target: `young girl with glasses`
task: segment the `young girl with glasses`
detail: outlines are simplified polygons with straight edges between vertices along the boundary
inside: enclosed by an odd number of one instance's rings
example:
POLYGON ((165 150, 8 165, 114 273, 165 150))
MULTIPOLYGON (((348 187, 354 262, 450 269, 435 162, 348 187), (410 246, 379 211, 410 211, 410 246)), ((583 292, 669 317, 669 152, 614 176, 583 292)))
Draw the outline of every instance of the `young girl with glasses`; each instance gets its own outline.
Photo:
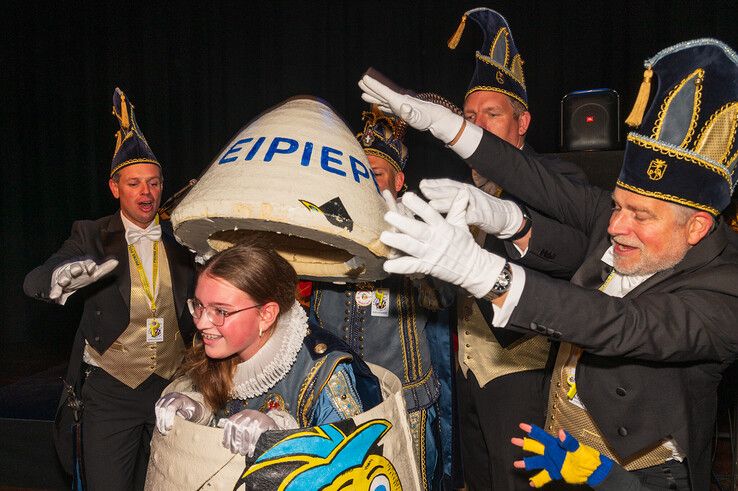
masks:
POLYGON ((307 315, 295 299, 297 278, 293 267, 273 250, 254 244, 235 246, 213 256, 204 266, 198 277, 194 298, 187 301, 198 331, 180 370, 181 376, 170 385, 156 404, 157 428, 163 435, 173 427, 177 415, 190 421, 224 428, 223 445, 234 453, 252 456, 258 437, 268 429, 286 429, 323 424, 353 417, 364 410, 360 393, 371 406, 379 401, 378 389, 365 364, 348 353, 336 348, 340 341, 326 338, 316 339, 316 334, 309 334, 307 315))

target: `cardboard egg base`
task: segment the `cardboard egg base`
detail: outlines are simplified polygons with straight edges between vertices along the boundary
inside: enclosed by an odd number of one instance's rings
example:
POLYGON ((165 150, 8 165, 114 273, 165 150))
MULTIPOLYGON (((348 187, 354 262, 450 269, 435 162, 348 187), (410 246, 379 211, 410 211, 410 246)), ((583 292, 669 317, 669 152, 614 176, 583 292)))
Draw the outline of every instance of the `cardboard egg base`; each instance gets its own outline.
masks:
POLYGON ((192 220, 181 223, 175 233, 186 246, 199 251, 211 249, 220 251, 240 242, 255 240, 274 249, 294 267, 298 276, 305 279, 324 281, 353 281, 378 280, 387 276, 382 267, 382 261, 367 248, 350 239, 312 229, 290 224, 253 219, 223 217, 206 219, 192 220))

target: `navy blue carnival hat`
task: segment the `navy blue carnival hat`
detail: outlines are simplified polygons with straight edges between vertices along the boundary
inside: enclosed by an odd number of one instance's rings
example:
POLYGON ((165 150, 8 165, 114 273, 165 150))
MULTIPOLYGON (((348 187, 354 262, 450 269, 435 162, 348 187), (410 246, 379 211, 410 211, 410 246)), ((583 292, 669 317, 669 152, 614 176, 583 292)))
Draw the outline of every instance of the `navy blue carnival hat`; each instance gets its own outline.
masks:
POLYGON ((484 40, 480 50, 475 53, 476 66, 474 73, 465 97, 476 91, 494 91, 510 96, 524 105, 528 110, 527 94, 523 70, 523 60, 515 45, 510 28, 505 18, 497 12, 485 7, 480 7, 468 11, 464 14, 456 31, 448 42, 449 49, 455 49, 465 28, 467 18, 474 20, 484 33, 484 40))
POLYGON ((135 119, 134 106, 120 89, 116 88, 113 95, 113 105, 112 114, 119 120, 120 128, 116 133, 116 144, 111 165, 110 177, 123 168, 129 165, 146 163, 161 166, 148 144, 135 119))
POLYGON ((736 137, 738 122, 738 56, 731 48, 716 39, 699 39, 680 43, 663 50, 644 62, 646 71, 634 108, 625 123, 636 128, 628 135, 623 166, 616 186, 642 195, 672 202, 711 213, 716 216, 729 204, 736 180, 735 168, 738 157, 738 144, 736 137), (647 107, 652 77, 658 82, 655 93, 647 107))
POLYGON ((371 111, 362 112, 362 119, 365 123, 363 131, 356 135, 366 154, 379 157, 387 161, 399 172, 403 172, 408 159, 408 150, 403 141, 407 126, 405 122, 398 118, 384 113, 373 104, 371 111))

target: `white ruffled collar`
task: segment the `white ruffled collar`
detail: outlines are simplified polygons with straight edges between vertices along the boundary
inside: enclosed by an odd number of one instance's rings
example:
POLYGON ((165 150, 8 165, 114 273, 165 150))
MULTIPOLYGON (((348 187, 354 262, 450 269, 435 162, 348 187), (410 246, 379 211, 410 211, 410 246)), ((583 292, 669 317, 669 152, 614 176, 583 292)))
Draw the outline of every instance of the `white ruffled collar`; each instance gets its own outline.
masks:
POLYGON ((296 301, 292 307, 281 315, 270 337, 254 356, 238 365, 233 380, 233 387, 231 395, 235 398, 246 400, 263 394, 283 379, 294 363, 301 348, 308 329, 307 316, 300 304, 296 301))

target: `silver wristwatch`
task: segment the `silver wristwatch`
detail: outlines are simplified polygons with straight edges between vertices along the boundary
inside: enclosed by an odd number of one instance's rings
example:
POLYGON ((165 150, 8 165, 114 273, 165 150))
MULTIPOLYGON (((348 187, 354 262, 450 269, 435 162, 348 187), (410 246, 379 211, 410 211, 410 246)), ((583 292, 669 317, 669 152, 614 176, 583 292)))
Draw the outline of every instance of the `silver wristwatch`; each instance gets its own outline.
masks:
POLYGON ((491 301, 499 297, 508 291, 511 285, 512 279, 512 271, 509 262, 506 262, 495 283, 492 288, 484 297, 485 298, 491 301))

